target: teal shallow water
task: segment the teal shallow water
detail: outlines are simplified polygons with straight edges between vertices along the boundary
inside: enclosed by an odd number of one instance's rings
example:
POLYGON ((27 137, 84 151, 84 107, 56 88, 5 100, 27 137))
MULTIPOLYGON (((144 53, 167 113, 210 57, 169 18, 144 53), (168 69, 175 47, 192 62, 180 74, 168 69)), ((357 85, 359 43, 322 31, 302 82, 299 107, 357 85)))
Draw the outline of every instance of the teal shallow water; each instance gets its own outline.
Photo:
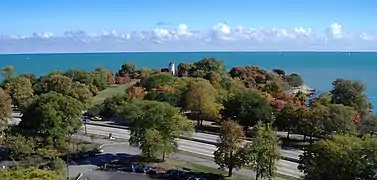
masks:
POLYGON ((355 52, 350 54, 345 52, 286 52, 282 53, 278 52, 147 52, 145 53, 86 53, 64 54, 4 54, 0 55, 0 68, 9 65, 13 65, 17 73, 34 73, 38 75, 43 75, 54 69, 59 70, 66 70, 70 68, 80 68, 86 70, 91 70, 97 67, 104 67, 114 71, 118 70, 122 63, 127 62, 133 63, 138 67, 158 68, 167 67, 169 61, 173 61, 177 65, 181 62, 191 62, 199 60, 204 57, 213 57, 224 61, 227 67, 253 65, 259 66, 267 69, 280 68, 285 70, 289 73, 295 72, 301 74, 304 78, 307 84, 321 91, 325 91, 331 89, 333 80, 337 77, 361 80, 366 84, 368 88, 367 93, 374 105, 377 106, 377 85, 375 82, 377 75, 377 53, 365 53, 355 52))

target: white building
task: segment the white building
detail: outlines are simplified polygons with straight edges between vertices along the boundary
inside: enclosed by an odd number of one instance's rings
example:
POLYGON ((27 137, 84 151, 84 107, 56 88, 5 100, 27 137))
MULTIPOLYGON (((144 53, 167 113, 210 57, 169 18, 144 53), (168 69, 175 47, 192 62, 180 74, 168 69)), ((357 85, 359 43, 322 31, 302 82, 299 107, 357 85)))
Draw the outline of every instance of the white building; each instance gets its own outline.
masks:
POLYGON ((175 66, 173 62, 171 61, 169 64, 169 71, 174 77, 175 75, 175 66))

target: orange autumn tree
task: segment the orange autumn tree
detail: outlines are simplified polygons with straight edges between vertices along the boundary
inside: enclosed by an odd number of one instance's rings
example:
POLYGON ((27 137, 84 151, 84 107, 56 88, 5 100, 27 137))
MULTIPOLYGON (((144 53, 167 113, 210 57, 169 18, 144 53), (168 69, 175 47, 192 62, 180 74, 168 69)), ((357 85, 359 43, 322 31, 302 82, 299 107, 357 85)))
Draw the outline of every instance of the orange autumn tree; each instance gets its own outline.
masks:
POLYGON ((125 95, 126 99, 131 100, 139 99, 143 99, 145 97, 146 93, 145 88, 138 86, 134 85, 129 87, 125 89, 125 95))

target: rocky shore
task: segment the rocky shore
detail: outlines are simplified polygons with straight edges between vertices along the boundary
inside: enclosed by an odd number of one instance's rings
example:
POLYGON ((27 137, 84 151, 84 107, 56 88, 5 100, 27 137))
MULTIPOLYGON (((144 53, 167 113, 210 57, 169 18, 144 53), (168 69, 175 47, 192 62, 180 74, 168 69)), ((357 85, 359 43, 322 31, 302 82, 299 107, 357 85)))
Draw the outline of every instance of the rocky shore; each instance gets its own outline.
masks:
POLYGON ((302 85, 297 87, 295 87, 290 89, 291 92, 296 94, 297 93, 301 91, 302 92, 308 95, 312 95, 315 94, 316 90, 317 89, 312 88, 305 84, 302 85))

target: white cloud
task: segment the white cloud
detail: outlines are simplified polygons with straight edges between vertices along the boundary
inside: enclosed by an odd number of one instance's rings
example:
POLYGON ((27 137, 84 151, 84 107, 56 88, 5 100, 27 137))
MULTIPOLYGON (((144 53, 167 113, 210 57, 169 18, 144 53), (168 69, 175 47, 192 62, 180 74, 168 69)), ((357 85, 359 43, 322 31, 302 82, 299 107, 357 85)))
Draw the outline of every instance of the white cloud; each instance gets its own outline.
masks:
POLYGON ((337 23, 334 23, 330 25, 327 30, 330 36, 334 38, 342 38, 343 36, 343 32, 342 25, 341 25, 337 23))
POLYGON ((218 23, 208 30, 196 30, 192 29, 186 24, 183 23, 171 28, 160 27, 150 30, 123 32, 115 31, 111 30, 98 32, 74 31, 67 31, 60 36, 50 32, 34 33, 30 36, 18 35, 0 35, 0 52, 10 53, 27 52, 77 52, 100 51, 238 51, 257 51, 261 50, 272 51, 306 51, 310 50, 319 51, 335 51, 342 50, 346 51, 377 50, 377 40, 375 34, 362 32, 350 32, 344 29, 341 24, 337 23, 330 24, 326 29, 320 30, 306 27, 278 28, 256 28, 241 26, 232 27, 226 23, 218 23))

